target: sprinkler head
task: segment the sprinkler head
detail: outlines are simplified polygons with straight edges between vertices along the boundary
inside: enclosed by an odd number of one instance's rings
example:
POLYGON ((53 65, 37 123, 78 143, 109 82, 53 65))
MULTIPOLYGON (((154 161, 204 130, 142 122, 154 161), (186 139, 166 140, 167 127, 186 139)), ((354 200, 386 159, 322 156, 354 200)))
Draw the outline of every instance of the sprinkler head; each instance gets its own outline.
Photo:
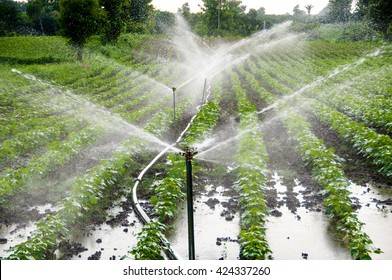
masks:
POLYGON ((185 156, 190 162, 193 158, 195 154, 196 155, 198 153, 194 148, 186 147, 184 152, 183 150, 181 153, 181 155, 185 156))

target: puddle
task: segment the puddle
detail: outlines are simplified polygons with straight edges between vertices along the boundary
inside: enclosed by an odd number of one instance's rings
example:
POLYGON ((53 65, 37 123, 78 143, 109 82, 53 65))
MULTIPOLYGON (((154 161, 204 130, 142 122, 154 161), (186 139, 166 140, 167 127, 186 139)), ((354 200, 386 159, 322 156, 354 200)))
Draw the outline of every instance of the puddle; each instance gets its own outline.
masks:
MULTIPOLYGON (((8 257, 9 253, 5 251, 11 247, 26 241, 33 231, 36 229, 35 222, 31 221, 20 223, 13 223, 9 225, 1 224, 0 227, 0 257, 3 258, 8 257)), ((37 213, 33 216, 37 217, 46 214, 55 212, 62 208, 59 206, 48 203, 43 205, 37 205, 28 209, 28 212, 32 212, 37 213)))
POLYGON ((392 260, 392 191, 387 191, 369 184, 365 186, 360 186, 353 183, 350 187, 353 196, 357 198, 359 203, 362 206, 357 211, 359 220, 365 224, 363 228, 372 240, 375 247, 380 248, 384 252, 381 254, 374 254, 371 258, 376 259, 392 260))
POLYGON ((88 250, 80 253, 72 258, 74 260, 86 260, 94 254, 101 260, 119 260, 125 258, 126 259, 130 259, 131 255, 127 253, 137 244, 136 235, 140 230, 142 226, 134 214, 130 214, 128 220, 131 222, 136 221, 133 226, 117 226, 113 227, 107 224, 103 224, 88 232, 84 231, 79 233, 74 233, 71 241, 79 243, 88 250))
POLYGON ((24 224, 12 224, 7 226, 3 224, 0 227, 0 257, 3 258, 7 257, 10 254, 6 250, 13 246, 26 241, 31 232, 36 229, 34 222, 29 222, 24 224))
MULTIPOLYGON (((102 260, 116 260, 124 258, 129 260, 131 257, 128 253, 137 243, 136 234, 140 231, 142 226, 135 215, 132 210, 128 211, 124 211, 123 207, 119 206, 115 206, 107 212, 110 222, 94 226, 89 226, 87 229, 73 232, 70 241, 73 245, 79 243, 78 247, 85 251, 79 253, 70 258, 76 260, 86 260, 94 254, 102 260)), ((29 222, 21 224, 0 225, 0 257, 3 258, 10 254, 6 251, 11 247, 26 241, 33 231, 36 229, 35 222, 29 222)), ((48 204, 43 205, 31 207, 30 211, 38 211, 39 214, 45 214, 49 212, 55 212, 61 207, 48 204)), ((56 251, 57 258, 64 254, 56 251)))
MULTIPOLYGON (((304 199, 302 192, 306 189, 296 179, 293 192, 301 206, 296 209, 295 214, 285 204, 276 209, 283 214, 279 217, 270 216, 266 226, 267 226, 266 238, 276 260, 297 260, 301 259, 318 260, 333 260, 352 259, 347 249, 340 246, 333 240, 332 234, 329 230, 329 219, 321 212, 316 212, 310 211, 303 207, 304 199)), ((281 178, 276 173, 271 181, 275 183, 274 188, 277 190, 278 202, 285 201, 287 194, 287 187, 282 184, 281 178)))
MULTIPOLYGON (((277 192, 278 205, 282 205, 277 210, 283 215, 279 217, 270 216, 267 226, 267 240, 273 252, 274 258, 278 260, 294 260, 299 259, 330 260, 352 259, 349 253, 349 250, 339 245, 334 239, 334 234, 330 227, 330 222, 323 212, 311 211, 303 207, 305 200, 303 195, 305 188, 296 180, 293 192, 300 205, 294 213, 290 211, 286 204, 287 198, 287 187, 282 184, 282 178, 276 174, 271 179, 277 192)), ((350 189, 352 193, 352 198, 358 209, 357 211, 359 220, 365 224, 363 229, 370 237, 373 241, 375 247, 380 248, 385 253, 378 255, 376 254, 371 257, 375 259, 392 260, 392 191, 388 191, 384 189, 375 187, 370 184, 363 186, 351 184, 350 189)))
POLYGON ((88 228, 79 232, 74 232, 70 240, 71 242, 75 242, 81 244, 85 251, 79 253, 71 258, 75 260, 87 260, 93 258, 93 259, 108 260, 131 259, 132 257, 128 252, 136 245, 137 241, 136 235, 140 232, 142 226, 126 199, 123 198, 118 202, 122 205, 117 205, 107 211, 107 221, 100 225, 89 226, 88 228))
MULTIPOLYGON (((239 229, 239 216, 238 212, 230 211, 229 205, 233 203, 228 194, 226 189, 222 187, 207 186, 206 189, 209 193, 198 195, 195 196, 194 203, 195 245, 196 259, 201 260, 215 260, 220 259, 235 260, 239 258, 239 246, 238 241, 239 229)), ((184 259, 188 259, 188 237, 187 218, 186 203, 180 204, 181 210, 173 226, 175 230, 168 239, 172 246, 184 259)))
POLYGON ((52 213, 56 212, 62 208, 62 205, 54 205, 50 203, 47 203, 47 204, 30 207, 28 211, 37 210, 39 214, 43 214, 52 213))

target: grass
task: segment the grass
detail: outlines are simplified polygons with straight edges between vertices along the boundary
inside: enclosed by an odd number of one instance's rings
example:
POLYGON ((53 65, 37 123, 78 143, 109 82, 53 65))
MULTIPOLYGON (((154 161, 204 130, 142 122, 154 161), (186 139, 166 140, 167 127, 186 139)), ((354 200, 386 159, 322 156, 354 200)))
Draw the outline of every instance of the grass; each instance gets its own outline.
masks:
POLYGON ((65 39, 61 37, 46 37, 43 36, 39 37, 0 37, 0 62, 12 64, 32 64, 49 63, 71 61, 75 59, 75 55, 73 50, 67 43, 65 39))

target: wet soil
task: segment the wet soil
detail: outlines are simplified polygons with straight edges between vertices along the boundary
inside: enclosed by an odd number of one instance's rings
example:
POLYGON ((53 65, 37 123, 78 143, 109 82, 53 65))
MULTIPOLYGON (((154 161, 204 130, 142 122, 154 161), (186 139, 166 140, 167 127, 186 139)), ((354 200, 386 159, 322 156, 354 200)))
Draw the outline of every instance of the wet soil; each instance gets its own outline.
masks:
POLYGON ((59 259, 64 260, 68 260, 72 259, 72 257, 81 253, 88 250, 88 249, 82 246, 82 244, 75 242, 73 242, 68 240, 66 241, 61 241, 59 244, 59 248, 58 248, 62 253, 63 254, 61 258, 59 259))
MULTIPOLYGON (((122 228, 123 233, 128 233, 132 227, 134 227, 137 222, 136 220, 130 220, 129 218, 133 211, 132 205, 129 199, 128 199, 121 202, 118 207, 120 208, 115 215, 106 215, 94 218, 92 223, 90 223, 84 227, 77 229, 78 234, 87 239, 92 238, 95 236, 102 236, 98 238, 94 239, 96 244, 99 245, 105 241, 103 235, 107 236, 102 229, 105 224, 113 228, 122 228)), ((71 259, 75 259, 75 256, 82 258, 81 253, 89 250, 80 243, 72 240, 65 240, 60 243, 58 250, 60 255, 60 259, 70 260, 71 259)), ((101 249, 90 254, 87 258, 89 260, 100 260, 105 248, 101 248, 101 249)), ((106 207, 106 211, 108 211, 114 207, 106 207)), ((117 259, 114 255, 109 259, 117 259)))
POLYGON ((201 170, 197 174, 198 183, 195 186, 195 195, 200 197, 204 202, 211 210, 215 210, 217 208, 221 209, 220 216, 224 218, 227 221, 232 221, 239 210, 238 201, 239 197, 237 192, 232 187, 235 181, 234 174, 229 171, 225 168, 221 169, 215 164, 203 162, 201 170), (224 186, 224 194, 227 199, 221 201, 216 196, 219 192, 220 188, 206 188, 206 186, 224 186))
POLYGON ((312 124, 311 130, 317 137, 322 139, 327 147, 332 147, 335 154, 344 160, 343 165, 344 170, 348 178, 355 183, 359 185, 365 185, 369 182, 376 186, 389 189, 392 189, 392 179, 377 173, 376 168, 364 157, 359 154, 346 142, 336 133, 328 127, 320 122, 317 118, 310 114, 303 113, 305 116, 312 124))
POLYGON ((286 198, 282 201, 277 201, 277 192, 273 187, 274 183, 270 181, 270 188, 268 189, 266 198, 268 207, 271 209, 271 215, 276 216, 281 215, 278 208, 285 204, 287 205, 291 212, 295 213, 298 207, 303 206, 308 210, 319 211, 323 210, 322 202, 324 198, 318 193, 322 188, 314 181, 311 175, 311 171, 309 167, 305 165, 296 149, 294 141, 288 136, 287 131, 282 122, 278 119, 269 120, 274 114, 260 116, 261 120, 270 123, 262 129, 264 142, 266 146, 269 160, 268 163, 268 170, 271 172, 277 172, 282 178, 283 184, 287 187, 286 198), (307 187, 302 192, 304 200, 301 206, 297 198, 297 193, 293 190, 299 183, 307 187))

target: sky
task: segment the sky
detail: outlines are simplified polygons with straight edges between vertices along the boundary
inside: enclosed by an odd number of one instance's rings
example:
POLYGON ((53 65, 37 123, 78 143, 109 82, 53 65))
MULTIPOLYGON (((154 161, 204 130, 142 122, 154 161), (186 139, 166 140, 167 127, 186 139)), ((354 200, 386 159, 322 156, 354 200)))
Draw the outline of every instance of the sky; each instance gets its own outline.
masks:
MULTIPOLYGON (((293 9, 298 3, 301 9, 306 11, 305 6, 310 4, 314 6, 311 13, 316 14, 318 13, 328 4, 329 0, 241 0, 243 5, 247 6, 248 9, 251 8, 259 9, 261 7, 265 8, 267 14, 283 14, 288 13, 292 14, 293 9)), ((165 11, 177 12, 177 9, 187 2, 189 3, 192 12, 196 12, 201 11, 197 4, 203 4, 203 0, 153 0, 152 3, 157 9, 165 11)))

